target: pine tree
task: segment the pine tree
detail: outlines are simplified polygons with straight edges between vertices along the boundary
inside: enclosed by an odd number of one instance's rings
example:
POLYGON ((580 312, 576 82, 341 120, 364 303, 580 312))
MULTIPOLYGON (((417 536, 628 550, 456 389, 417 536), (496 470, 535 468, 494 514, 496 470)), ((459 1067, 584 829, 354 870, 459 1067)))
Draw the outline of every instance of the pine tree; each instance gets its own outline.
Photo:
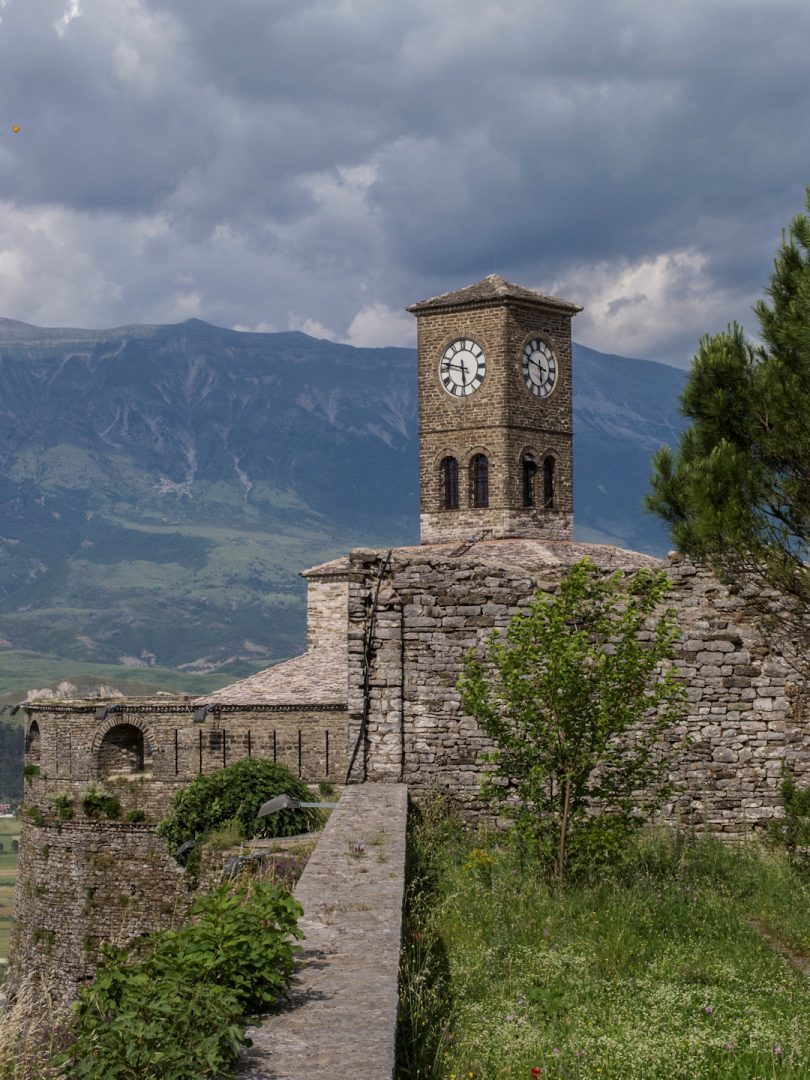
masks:
MULTIPOLYGON (((761 345, 750 342, 736 323, 723 333, 702 339, 682 399, 682 411, 691 421, 674 453, 665 446, 655 455, 648 507, 669 523, 674 544, 681 551, 708 565, 720 579, 742 595, 760 617, 769 617, 771 630, 781 630, 782 644, 792 643, 794 658, 803 656, 810 638, 810 568, 807 563, 810 532, 810 216, 799 213, 783 236, 765 296, 753 308, 760 324, 761 345)), ((806 207, 810 213, 810 188, 806 207)))

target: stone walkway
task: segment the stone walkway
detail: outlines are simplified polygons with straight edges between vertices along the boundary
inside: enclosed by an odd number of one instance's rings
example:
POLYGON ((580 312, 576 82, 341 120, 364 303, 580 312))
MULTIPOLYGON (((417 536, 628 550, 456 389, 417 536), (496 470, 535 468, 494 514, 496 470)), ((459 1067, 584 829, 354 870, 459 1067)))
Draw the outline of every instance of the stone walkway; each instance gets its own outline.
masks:
POLYGON ((243 1080, 308 1080, 319 1075, 334 1080, 391 1080, 394 1071, 400 946, 406 846, 407 787, 400 784, 365 784, 346 787, 294 892, 305 911, 300 925, 305 934, 299 971, 292 986, 290 1004, 248 1032, 254 1046, 243 1055, 237 1075, 243 1080))
POLYGON ((749 924, 760 936, 768 947, 782 956, 810 982, 810 960, 800 952, 794 949, 773 933, 765 923, 756 919, 750 919, 749 924))

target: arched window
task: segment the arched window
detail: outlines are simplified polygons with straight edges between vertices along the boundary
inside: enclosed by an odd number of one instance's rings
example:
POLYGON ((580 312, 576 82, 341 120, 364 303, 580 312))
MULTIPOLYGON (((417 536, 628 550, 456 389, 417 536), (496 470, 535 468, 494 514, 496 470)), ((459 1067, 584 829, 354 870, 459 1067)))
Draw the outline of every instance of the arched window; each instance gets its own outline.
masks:
POLYGON ((472 505, 477 508, 485 508, 489 506, 488 459, 485 454, 475 454, 470 463, 472 493, 472 505))
POLYGON ((41 759, 41 743, 40 730, 37 721, 35 720, 31 722, 27 735, 25 745, 25 753, 29 763, 38 763, 41 759))
POLYGON ((448 456, 443 459, 440 465, 443 490, 443 503, 445 509, 458 509, 459 505, 459 465, 456 457, 448 456))
POLYGON ((551 456, 544 458, 543 469, 544 499, 543 504, 545 509, 553 509, 555 505, 555 459, 551 456))
POLYGON ((527 453, 522 456, 522 471, 523 507, 532 507, 536 505, 535 488, 535 478, 538 471, 537 462, 532 454, 527 453))
POLYGON ((144 734, 139 728, 131 724, 120 724, 113 727, 103 735, 98 754, 98 767, 101 775, 120 774, 134 774, 143 773, 147 766, 151 766, 151 748, 145 743, 144 734))

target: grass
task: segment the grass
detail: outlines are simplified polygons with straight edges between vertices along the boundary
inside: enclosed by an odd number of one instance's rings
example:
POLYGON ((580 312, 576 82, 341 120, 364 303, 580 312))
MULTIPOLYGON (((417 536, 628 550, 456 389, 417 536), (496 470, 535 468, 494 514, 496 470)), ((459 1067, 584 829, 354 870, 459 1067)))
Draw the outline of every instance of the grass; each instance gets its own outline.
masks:
POLYGON ((765 945, 748 921, 756 917, 796 947, 807 941, 810 880, 796 875, 783 856, 753 847, 730 848, 715 840, 662 835, 642 839, 621 870, 558 892, 533 862, 524 859, 500 837, 466 835, 446 822, 428 819, 414 825, 404 951, 398 1080, 529 1080, 534 1076, 572 1080, 674 1080, 790 1078, 810 1077, 810 985, 798 971, 765 945))
MULTIPOLYGON (((3 846, 3 850, 0 854, 0 957, 7 958, 16 879, 17 855, 11 848, 11 840, 19 838, 20 824, 17 819, 0 817, 0 842, 3 846)), ((1 983, 5 972, 0 968, 0 981, 1 983)))

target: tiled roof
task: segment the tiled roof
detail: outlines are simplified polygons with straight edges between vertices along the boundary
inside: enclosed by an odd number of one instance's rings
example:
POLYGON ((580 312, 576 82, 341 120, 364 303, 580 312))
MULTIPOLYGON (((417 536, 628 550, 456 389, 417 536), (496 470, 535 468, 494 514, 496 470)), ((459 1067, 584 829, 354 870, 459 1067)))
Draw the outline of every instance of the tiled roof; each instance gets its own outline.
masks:
POLYGON ((303 709, 308 705, 324 705, 345 704, 347 700, 347 654, 345 648, 320 648, 264 670, 198 700, 197 704, 213 703, 245 705, 300 705, 303 709))
POLYGON ((339 575, 348 573, 351 569, 349 563, 348 556, 344 555, 319 565, 301 571, 300 576, 307 578, 314 577, 339 575))
POLYGON ((416 314, 431 310, 463 306, 469 306, 497 302, 510 299, 553 307, 575 314, 583 309, 579 306, 564 300, 546 295, 506 281, 497 274, 491 274, 475 284, 413 304, 407 310, 416 314))
MULTIPOLYGON (((504 538, 464 542, 456 541, 444 543, 428 544, 393 549, 392 558, 395 565, 423 562, 445 558, 462 563, 489 563, 495 573, 499 567, 508 568, 513 572, 518 567, 528 574, 539 574, 543 569, 570 565, 585 557, 590 558, 596 565, 605 569, 633 570, 642 567, 654 569, 662 568, 663 562, 656 557, 606 544, 519 538, 504 538)), ((357 553, 364 558, 372 553, 362 549, 357 553)), ((381 558, 386 551, 380 550, 375 553, 381 558)))

